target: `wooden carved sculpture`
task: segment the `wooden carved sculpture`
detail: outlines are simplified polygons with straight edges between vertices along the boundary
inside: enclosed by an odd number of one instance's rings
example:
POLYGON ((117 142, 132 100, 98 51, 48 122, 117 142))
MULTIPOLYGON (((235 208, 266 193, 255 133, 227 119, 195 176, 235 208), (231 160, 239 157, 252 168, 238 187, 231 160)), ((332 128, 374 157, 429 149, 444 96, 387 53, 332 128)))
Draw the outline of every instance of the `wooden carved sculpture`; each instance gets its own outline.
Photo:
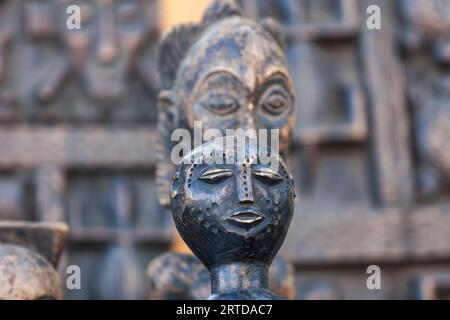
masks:
POLYGON ((246 144, 240 159, 238 150, 241 146, 233 139, 224 144, 225 139, 217 139, 197 148, 186 156, 179 165, 172 182, 171 193, 171 209, 176 226, 182 237, 195 254, 211 272, 211 288, 212 294, 208 299, 219 300, 255 300, 276 299, 281 298, 268 290, 268 268, 284 240, 293 214, 295 194, 293 180, 278 154, 261 150, 261 145, 246 144))
POLYGON ((0 299, 17 300, 63 299, 63 293, 60 279, 56 269, 68 234, 68 226, 62 223, 37 223, 13 221, 0 221, 0 299))
POLYGON ((450 0, 403 0, 400 7, 407 26, 402 38, 404 46, 408 54, 412 56, 424 49, 431 61, 431 68, 437 69, 434 74, 426 74, 420 69, 421 63, 416 63, 419 67, 409 75, 412 80, 409 86, 409 94, 413 109, 416 135, 415 139, 420 163, 419 168, 419 191, 421 195, 428 197, 437 195, 444 184, 449 185, 450 176, 450 74, 447 69, 450 64, 450 0))
MULTIPOLYGON (((258 23, 247 19, 242 16, 241 8, 232 0, 216 0, 207 10, 200 24, 181 25, 172 29, 164 35, 160 46, 159 59, 160 77, 162 90, 159 96, 158 149, 157 179, 158 195, 161 205, 168 209, 170 200, 170 182, 177 165, 170 161, 173 148, 177 142, 171 142, 171 134, 175 129, 186 128, 194 137, 194 121, 201 121, 203 130, 216 129, 226 136, 226 129, 279 129, 280 135, 279 148, 282 155, 287 153, 295 120, 294 87, 283 50, 283 42, 281 28, 273 19, 266 19, 258 23)), ((209 275, 207 271, 195 257, 190 256, 190 251, 177 234, 174 242, 175 252, 169 252, 152 261, 148 269, 151 299, 171 299, 175 298, 194 299, 205 299, 209 291, 209 275)), ((279 294, 289 298, 293 298, 293 268, 278 256, 270 272, 274 274, 271 284, 279 294)))

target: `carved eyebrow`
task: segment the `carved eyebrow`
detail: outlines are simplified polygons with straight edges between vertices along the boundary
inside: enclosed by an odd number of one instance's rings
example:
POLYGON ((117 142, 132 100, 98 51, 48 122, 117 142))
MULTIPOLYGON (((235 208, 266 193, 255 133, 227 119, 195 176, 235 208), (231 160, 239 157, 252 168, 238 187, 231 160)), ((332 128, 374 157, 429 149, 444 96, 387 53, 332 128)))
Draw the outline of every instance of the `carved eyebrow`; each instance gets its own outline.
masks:
POLYGON ((275 182, 278 182, 283 180, 283 177, 271 168, 266 168, 262 167, 264 168, 253 169, 252 174, 258 177, 263 178, 269 179, 275 182))
POLYGON ((259 87, 263 86, 264 88, 271 84, 276 83, 280 83, 285 85, 290 95, 292 96, 295 91, 294 86, 290 78, 286 73, 286 72, 281 69, 275 69, 268 73, 264 76, 264 80, 259 84, 259 87))
POLYGON ((201 74, 200 74, 199 78, 202 78, 201 84, 210 81, 212 77, 213 78, 217 77, 224 76, 228 77, 239 83, 240 85, 244 85, 240 79, 231 68, 218 67, 216 68, 208 71, 201 74))
POLYGON ((195 84, 193 88, 192 87, 192 92, 198 92, 199 88, 203 88, 206 84, 210 89, 208 94, 214 93, 214 88, 220 89, 226 87, 232 88, 231 90, 227 90, 226 94, 232 96, 236 96, 238 92, 241 92, 241 90, 248 91, 250 90, 244 82, 237 76, 235 71, 230 68, 222 67, 214 67, 216 68, 201 72, 198 76, 195 84), (228 80, 223 82, 224 77, 228 80))
POLYGON ((230 177, 234 174, 233 173, 231 169, 223 168, 214 168, 216 169, 211 169, 204 172, 198 179, 200 180, 211 181, 217 179, 228 177, 230 177))

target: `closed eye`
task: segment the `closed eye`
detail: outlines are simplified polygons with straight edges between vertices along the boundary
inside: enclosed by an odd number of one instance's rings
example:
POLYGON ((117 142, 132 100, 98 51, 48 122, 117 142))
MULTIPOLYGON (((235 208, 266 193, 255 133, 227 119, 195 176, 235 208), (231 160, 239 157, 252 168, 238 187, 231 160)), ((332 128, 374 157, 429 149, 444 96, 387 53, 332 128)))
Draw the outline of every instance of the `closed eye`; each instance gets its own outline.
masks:
POLYGON ((282 181, 283 177, 275 171, 269 168, 259 168, 261 169, 257 169, 253 170, 252 175, 259 180, 264 183, 268 185, 274 185, 282 181))
POLYGON ((230 169, 212 169, 204 172, 198 179, 206 182, 212 184, 218 183, 224 179, 225 179, 232 176, 233 174, 232 170, 230 169))
POLYGON ((214 96, 209 98, 208 100, 203 103, 203 106, 212 112, 219 115, 226 115, 231 113, 235 111, 239 108, 239 104, 236 99, 233 98, 228 96, 222 95, 217 95, 219 96, 214 96))

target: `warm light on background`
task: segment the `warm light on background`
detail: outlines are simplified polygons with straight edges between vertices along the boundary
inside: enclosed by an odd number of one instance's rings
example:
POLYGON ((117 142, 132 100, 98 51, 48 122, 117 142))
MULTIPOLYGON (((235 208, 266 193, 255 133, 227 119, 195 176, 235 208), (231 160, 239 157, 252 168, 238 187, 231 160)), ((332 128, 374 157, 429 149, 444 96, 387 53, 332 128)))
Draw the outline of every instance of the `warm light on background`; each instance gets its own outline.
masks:
POLYGON ((159 9, 161 20, 161 27, 163 32, 168 28, 179 23, 196 22, 200 20, 204 11, 211 1, 209 0, 164 0, 159 2, 159 9))

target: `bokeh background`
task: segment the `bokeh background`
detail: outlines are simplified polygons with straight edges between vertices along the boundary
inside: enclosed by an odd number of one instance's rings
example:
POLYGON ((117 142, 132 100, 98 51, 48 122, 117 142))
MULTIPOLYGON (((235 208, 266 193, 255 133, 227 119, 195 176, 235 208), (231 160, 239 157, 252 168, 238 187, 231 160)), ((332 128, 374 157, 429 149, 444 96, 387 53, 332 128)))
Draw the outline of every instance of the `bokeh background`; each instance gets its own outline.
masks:
MULTIPOLYGON (((281 252, 294 264, 296 272, 296 297, 300 299, 433 299, 450 298, 450 0, 240 0, 246 14, 251 19, 272 16, 282 23, 286 37, 286 53, 296 82, 298 118, 289 164, 294 174, 299 198, 293 222, 281 252), (369 290, 366 285, 368 265, 379 265, 382 273, 381 290, 369 290), (381 10, 381 30, 372 30, 367 27, 369 5, 377 5, 381 10)), ((156 97, 159 89, 156 60, 157 42, 163 32, 175 24, 198 21, 210 0, 0 0, 0 219, 43 221, 66 221, 71 229, 61 268, 62 275, 67 265, 78 264, 82 271, 82 290, 66 291, 66 299, 146 298, 146 267, 153 257, 169 249, 173 228, 171 219, 158 205, 154 178, 155 154, 156 97), (82 30, 68 30, 66 7, 76 3, 82 7, 82 30)))

